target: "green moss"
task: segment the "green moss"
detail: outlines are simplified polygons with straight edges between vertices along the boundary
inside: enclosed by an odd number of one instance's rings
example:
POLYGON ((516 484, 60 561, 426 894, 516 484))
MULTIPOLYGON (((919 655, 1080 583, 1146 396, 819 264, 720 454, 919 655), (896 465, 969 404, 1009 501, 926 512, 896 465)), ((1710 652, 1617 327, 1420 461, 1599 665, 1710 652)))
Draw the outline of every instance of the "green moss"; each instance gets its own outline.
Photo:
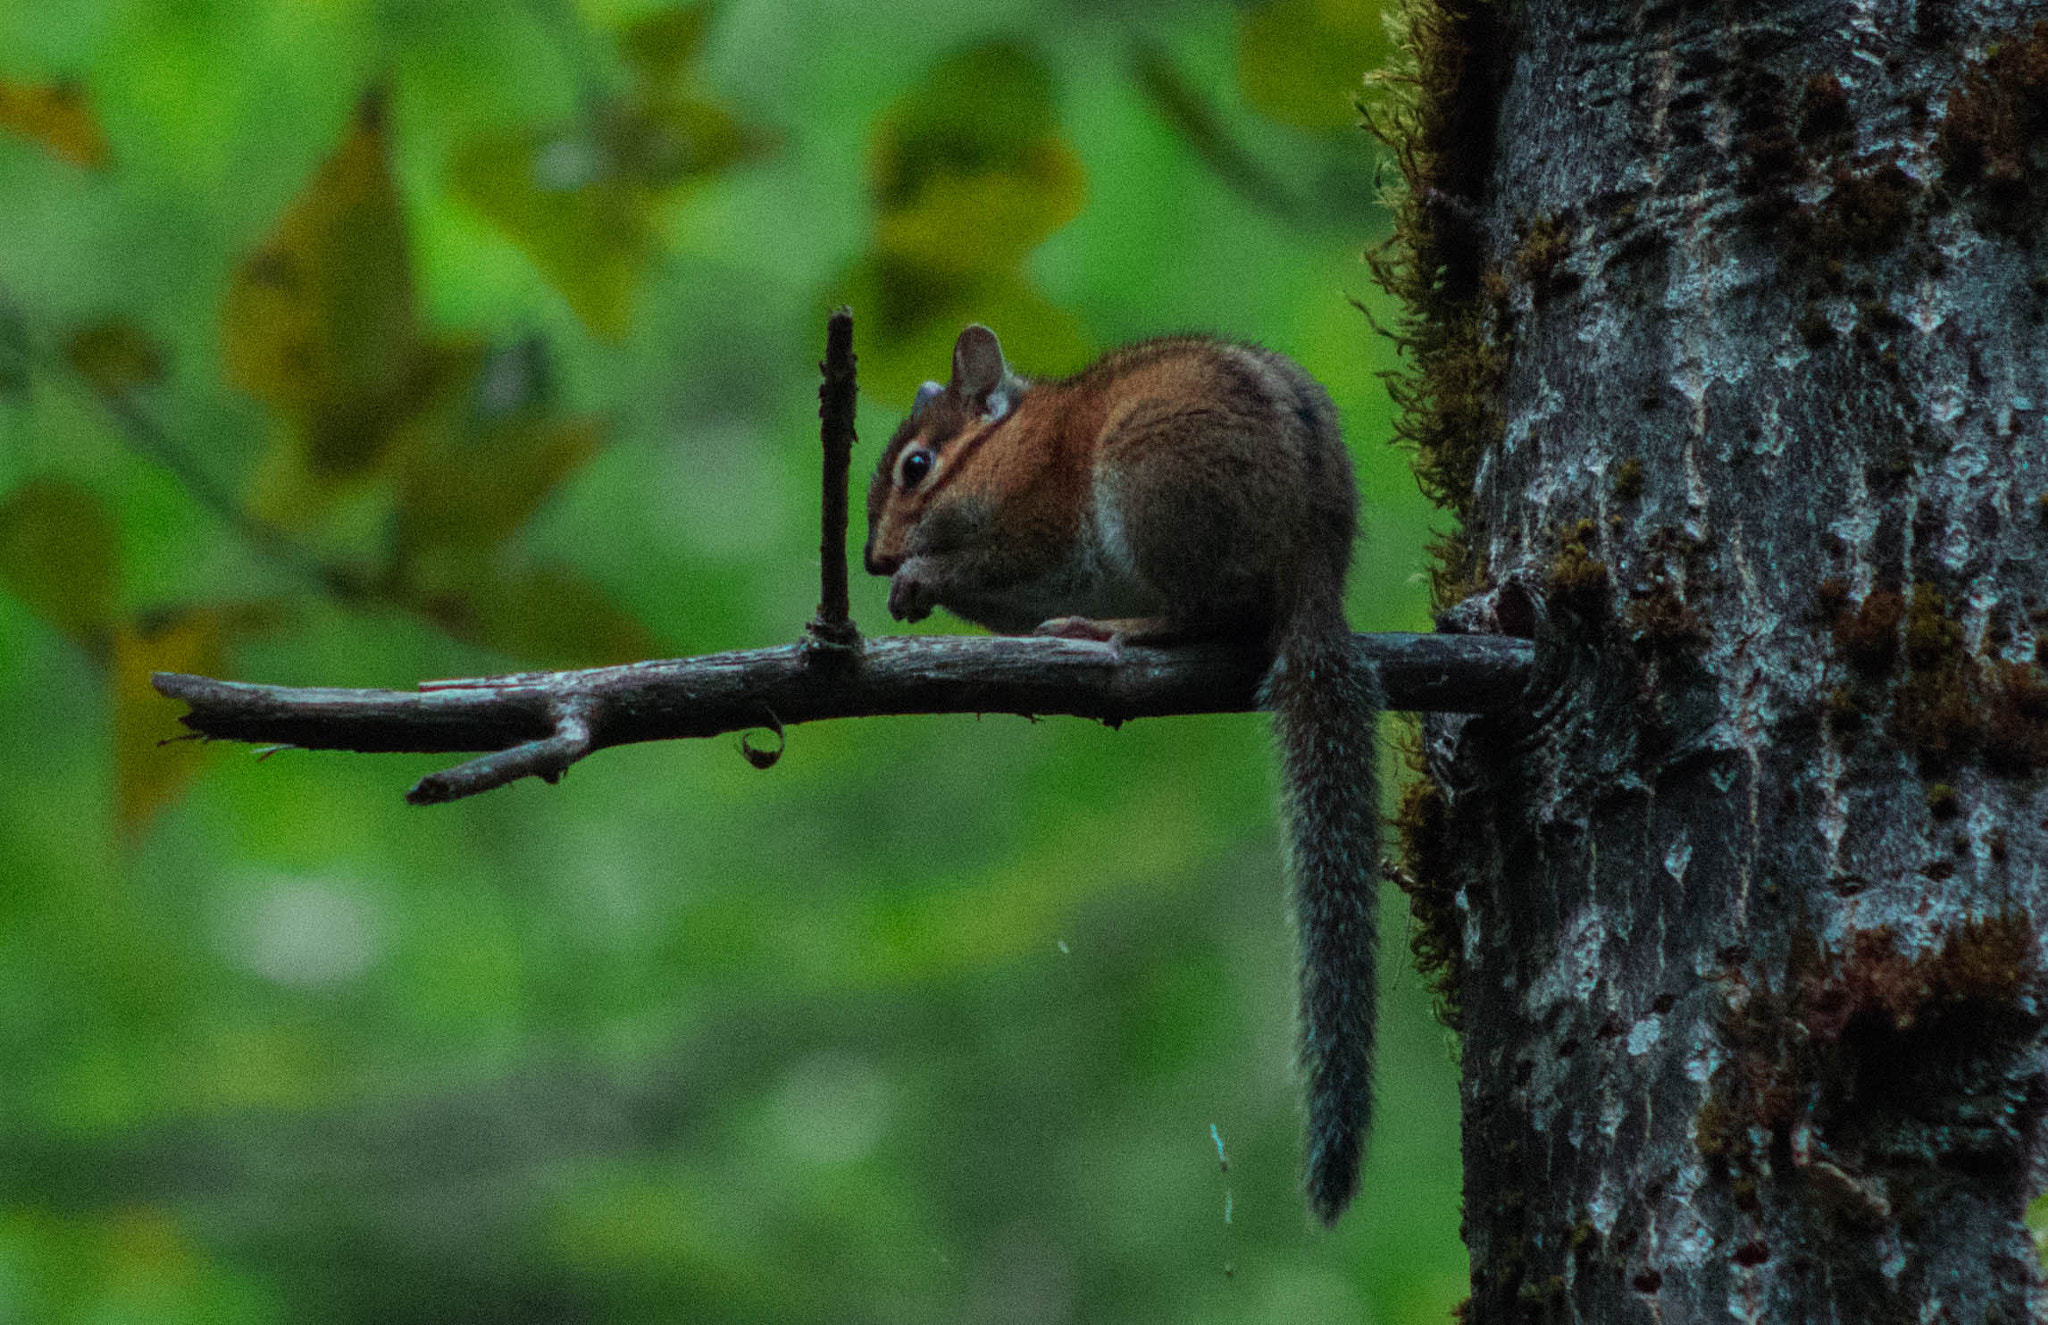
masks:
POLYGON ((1540 302, 1554 293, 1564 293, 1579 283, 1575 275, 1557 272, 1558 264, 1570 253, 1571 243, 1564 224, 1555 215, 1545 212, 1529 223, 1515 251, 1514 264, 1519 277, 1531 287, 1534 298, 1540 302))
POLYGON ((1736 1207, 1752 1214, 1761 1208, 1760 1181, 1772 1173, 1796 1126, 1812 1126, 1839 1161, 1863 1170, 1891 1162, 1917 1173, 1948 1162, 1999 1168, 2017 1165, 2027 1144, 2021 1119, 2034 1081, 2033 1047, 2042 1017, 2030 995, 2038 989, 2032 929, 2023 913, 1975 918, 1909 956, 1887 927, 1854 933, 1845 949, 1828 953, 1810 931, 1794 931, 1781 980, 1762 984, 1724 1015, 1720 1033, 1727 1050, 1696 1121, 1697 1146, 1724 1178, 1736 1207))
POLYGON ((1951 1003, 1978 1001, 2009 1002, 2019 997, 2032 969, 2034 946, 2032 928, 2024 915, 2007 913, 1968 923, 1926 963, 1925 982, 1930 999, 1951 1003))
POLYGON ((1959 799, 1955 788, 1948 783, 1938 782, 1929 785, 1926 791, 1926 800, 1931 815, 1937 820, 1948 820, 1954 818, 1959 812, 1959 799))
POLYGON ((1644 467, 1640 458, 1631 457, 1624 460, 1616 467, 1612 482, 1612 491, 1616 499, 1625 502, 1635 501, 1643 491, 1644 467))
POLYGON ((1686 602, 1678 587, 1686 579, 1674 565, 1687 571, 1697 570, 1694 561, 1706 550, 1703 544, 1675 527, 1668 526, 1653 531, 1645 542, 1646 564, 1634 575, 1624 616, 1632 641, 1640 650, 1668 658, 1697 651, 1708 639, 1705 624, 1686 602))
POLYGON ((1394 334, 1410 367, 1388 381, 1397 408, 1396 435, 1415 450, 1417 479, 1426 495, 1456 516, 1456 526, 1434 543, 1433 592, 1438 606, 1447 606, 1487 584, 1487 568, 1469 533, 1475 476, 1484 453, 1498 443, 1504 424, 1498 397, 1505 360, 1501 328, 1508 286, 1486 253, 1485 238, 1467 209, 1480 194, 1490 167, 1503 42, 1495 4, 1480 0, 1453 10, 1433 0, 1403 0, 1398 16, 1405 67, 1374 80, 1375 94, 1364 108, 1368 125, 1393 151, 1403 186, 1387 200, 1395 223, 1388 243, 1367 256, 1377 279, 1407 310, 1394 334))
POLYGON ((1718 1161, 1727 1159, 1734 1147, 1736 1124, 1734 1111, 1727 1100, 1710 1097, 1696 1116, 1695 1137, 1696 1148, 1703 1157, 1718 1161))
POLYGON ((1943 769, 1955 765, 1976 748, 1983 733, 1982 717, 1973 688, 1970 661, 1963 655, 1961 626, 1949 616, 1945 596, 1925 581, 1915 584, 1906 614, 1905 651, 1909 672, 1894 691, 1893 730, 1898 739, 1919 758, 1924 768, 1943 769))
POLYGON ((1736 192, 1745 199, 1741 216, 1750 224, 1767 227, 1776 223, 1794 205, 1790 187, 1802 177, 1807 167, 1792 131, 1792 115, 1782 80, 1759 63, 1744 62, 1729 81, 1727 96, 1733 107, 1735 135, 1731 147, 1737 165, 1736 192))
POLYGON ((1435 993, 1438 1018, 1452 1030, 1460 1029, 1462 1016, 1463 924, 1457 905, 1458 884, 1454 871, 1460 844, 1452 840, 1448 824, 1448 809, 1440 788, 1425 778, 1407 784, 1394 820, 1404 866, 1394 874, 1398 884, 1408 896, 1414 925, 1409 942, 1418 970, 1435 993))
POLYGON ((1660 575, 1653 578, 1646 589, 1631 596, 1625 614, 1625 621, 1634 642, 1649 653, 1669 657, 1696 652, 1704 646, 1708 634, 1699 618, 1683 600, 1667 576, 1660 575))
POLYGON ((1589 520, 1583 520, 1560 535, 1560 552, 1551 564, 1549 580, 1550 597, 1553 604, 1567 607, 1584 615, 1593 615, 1605 609, 1611 575, 1606 564, 1593 556, 1590 550, 1596 539, 1595 525, 1589 520))
POLYGON ((1955 660, 1961 653, 1962 632, 1959 624, 1949 615, 1945 596, 1925 581, 1915 583, 1907 618, 1906 651, 1909 664, 1916 669, 1933 668, 1955 660))
POLYGON ((1839 686, 1831 689, 1826 698, 1824 715, 1829 729, 1839 734, 1848 734, 1859 730, 1866 725, 1868 718, 1866 706, 1852 687, 1839 686))
POLYGON ((1907 324, 1904 318, 1898 314, 1881 298, 1872 297, 1864 300, 1858 304, 1858 331, 1870 335, 1889 335, 1904 329, 1907 324))
POLYGON ((1816 620, 1832 624, 1848 604, 1850 592, 1847 582, 1839 577, 1832 577, 1822 582, 1816 591, 1816 620))
MULTIPOLYGON (((1474 481, 1484 456, 1499 443, 1505 425, 1499 396, 1505 367, 1507 285, 1469 208, 1482 195, 1493 161, 1494 124, 1506 50, 1495 0, 1470 0, 1454 9, 1442 0, 1401 0, 1395 14, 1401 65, 1372 80, 1372 95, 1362 107, 1368 127, 1392 150, 1401 185, 1387 200, 1394 224, 1389 242, 1366 256, 1376 279, 1405 309, 1393 333, 1407 367, 1387 380, 1396 408, 1396 438, 1413 449, 1418 485, 1454 522, 1433 541, 1432 597, 1443 608, 1485 588, 1490 579, 1481 544, 1474 536, 1474 481)), ((1417 921, 1412 944, 1419 968, 1436 992, 1439 1017, 1455 1031, 1461 1018, 1462 936, 1453 868, 1461 844, 1450 841, 1447 807, 1439 790, 1425 779, 1410 786, 1397 819, 1403 866, 1397 872, 1417 921)))
MULTIPOLYGON (((1848 606, 1846 587, 1836 579, 1822 584, 1816 602, 1822 617, 1832 616, 1834 642, 1860 679, 1856 685, 1835 687, 1826 700, 1829 727, 1841 732, 1858 728, 1873 711, 1883 713, 1887 701, 1877 683, 1892 672, 1902 650, 1907 668, 1889 695, 1890 731, 1928 772, 1940 772, 1976 756, 1994 773, 2022 777, 2048 766, 2048 682, 2038 661, 2009 661, 1993 656, 1970 656, 1961 626, 1949 609, 1945 595, 1925 581, 1914 584, 1910 598, 1892 591, 1874 591, 1859 606, 1848 606)), ((1997 649, 2010 638, 2009 629, 1987 628, 1987 649, 1997 649)))

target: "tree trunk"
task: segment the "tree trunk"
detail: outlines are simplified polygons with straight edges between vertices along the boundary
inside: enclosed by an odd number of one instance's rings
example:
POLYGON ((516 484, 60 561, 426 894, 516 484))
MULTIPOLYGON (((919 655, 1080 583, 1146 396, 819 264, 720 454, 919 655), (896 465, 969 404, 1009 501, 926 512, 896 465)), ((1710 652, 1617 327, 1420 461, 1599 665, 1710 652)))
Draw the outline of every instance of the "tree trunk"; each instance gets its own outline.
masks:
POLYGON ((2044 1037, 2041 925, 2048 912, 2048 685, 2039 662, 2048 607, 2048 244, 2048 25, 2017 3, 1631 5, 1544 1, 1413 15, 1419 76, 1393 127, 1412 184, 1393 278, 1418 305, 1406 405, 1426 484, 1461 517, 1438 578, 1452 621, 1536 637, 1540 678, 1519 716, 1431 720, 1425 783, 1402 811, 1421 952, 1438 966, 1464 1037, 1465 1216, 1473 1269, 1471 1321, 2016 1321, 2048 1317, 2040 1261, 2022 1216, 2041 1179, 2044 1037))

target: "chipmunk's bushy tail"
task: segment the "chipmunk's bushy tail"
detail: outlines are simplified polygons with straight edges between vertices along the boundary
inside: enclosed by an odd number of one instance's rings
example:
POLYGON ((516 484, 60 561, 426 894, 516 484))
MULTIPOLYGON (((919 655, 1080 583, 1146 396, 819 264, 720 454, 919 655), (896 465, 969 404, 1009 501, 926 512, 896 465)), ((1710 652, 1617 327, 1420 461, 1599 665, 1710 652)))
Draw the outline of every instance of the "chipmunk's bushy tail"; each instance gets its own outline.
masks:
POLYGON ((1305 604, 1284 627, 1260 700, 1273 711, 1282 764, 1289 869, 1300 944, 1300 1056, 1307 1089, 1308 1130, 1305 1183, 1311 1205, 1325 1224, 1334 1224, 1356 1192, 1372 1111, 1376 984, 1377 885, 1381 847, 1376 748, 1376 719, 1385 702, 1377 668, 1354 657, 1340 603, 1305 604))

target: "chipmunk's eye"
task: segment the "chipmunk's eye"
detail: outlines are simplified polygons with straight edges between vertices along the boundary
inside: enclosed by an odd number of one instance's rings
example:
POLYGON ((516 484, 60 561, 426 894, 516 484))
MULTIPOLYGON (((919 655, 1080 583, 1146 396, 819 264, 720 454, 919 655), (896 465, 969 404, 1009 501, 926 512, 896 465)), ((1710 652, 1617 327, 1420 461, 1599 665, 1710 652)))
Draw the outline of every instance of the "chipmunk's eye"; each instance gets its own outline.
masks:
POLYGON ((899 470, 901 486, 907 490, 917 488, 930 473, 934 462, 934 455, 929 449, 919 448, 905 453, 899 470))

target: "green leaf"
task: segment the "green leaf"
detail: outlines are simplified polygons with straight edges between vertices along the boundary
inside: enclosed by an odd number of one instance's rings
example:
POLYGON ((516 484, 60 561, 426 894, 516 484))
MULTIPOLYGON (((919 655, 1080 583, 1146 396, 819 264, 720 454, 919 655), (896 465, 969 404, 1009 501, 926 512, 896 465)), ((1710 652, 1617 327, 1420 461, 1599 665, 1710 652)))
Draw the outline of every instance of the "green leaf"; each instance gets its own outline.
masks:
POLYGON ((951 272, 972 272, 1019 263, 1032 249, 1074 217, 1081 207, 1084 176, 1077 156, 1062 143, 1047 140, 1012 167, 967 174, 931 175, 905 204, 885 211, 878 220, 877 247, 889 256, 951 272))
POLYGON ((116 523, 95 492, 62 478, 44 477, 29 480, 0 501, 0 584, 72 640, 98 654, 106 648, 114 622, 120 548, 116 523))
POLYGON ((877 127, 874 182, 878 200, 886 211, 907 204, 932 178, 1017 169, 1038 145, 1057 139, 1056 87, 1044 63, 1028 48, 1008 41, 972 48, 941 61, 885 115, 877 127))
POLYGON ((868 339, 862 350, 862 387, 871 394, 907 400, 918 382, 943 372, 961 325, 979 320, 999 328, 1007 344, 1031 347, 1030 366, 1049 373, 1080 366, 1088 347, 1074 318, 1052 305, 1023 275, 1023 261, 1035 247, 1079 212, 1086 188, 1083 169, 1056 122, 1054 82, 1042 62, 1026 47, 993 42, 944 59, 882 118, 876 131, 871 184, 879 207, 874 246, 833 288, 834 297, 864 311, 868 339))
POLYGON ((1393 53, 1380 5, 1363 0, 1268 0, 1241 13, 1237 37, 1237 69, 1239 85, 1247 101, 1262 113, 1281 122, 1313 129, 1356 129, 1359 117, 1354 105, 1367 71, 1385 66, 1393 53))

